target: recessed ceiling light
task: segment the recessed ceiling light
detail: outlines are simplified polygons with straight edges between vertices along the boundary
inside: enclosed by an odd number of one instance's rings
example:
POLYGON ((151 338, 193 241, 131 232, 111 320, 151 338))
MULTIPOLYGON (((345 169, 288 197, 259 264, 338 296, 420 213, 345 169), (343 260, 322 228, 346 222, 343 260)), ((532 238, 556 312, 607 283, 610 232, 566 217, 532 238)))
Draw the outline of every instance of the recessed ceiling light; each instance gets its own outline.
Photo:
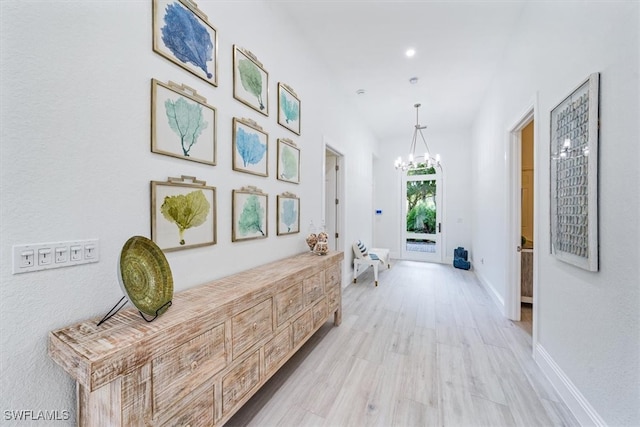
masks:
POLYGON ((409 79, 409 82, 412 84, 417 84, 418 82, 418 77, 413 77, 409 79))
POLYGON ((414 56, 416 52, 415 49, 411 48, 405 52, 406 56, 410 58, 414 56))
POLYGON ((363 89, 358 89, 356 92, 356 94, 361 95, 365 94, 366 91, 363 89))

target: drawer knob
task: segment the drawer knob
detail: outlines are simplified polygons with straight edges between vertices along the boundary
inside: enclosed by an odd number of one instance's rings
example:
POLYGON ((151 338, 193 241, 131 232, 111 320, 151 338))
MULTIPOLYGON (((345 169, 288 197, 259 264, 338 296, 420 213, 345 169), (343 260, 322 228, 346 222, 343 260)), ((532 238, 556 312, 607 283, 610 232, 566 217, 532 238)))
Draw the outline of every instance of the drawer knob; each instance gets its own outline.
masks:
POLYGON ((257 328, 257 323, 256 321, 253 325, 253 329, 256 330, 257 328))
POLYGON ((293 302, 293 299, 290 299, 289 302, 290 306, 293 302))
POLYGON ((193 361, 191 364, 191 369, 192 371, 196 370, 198 366, 198 362, 197 361, 193 361))

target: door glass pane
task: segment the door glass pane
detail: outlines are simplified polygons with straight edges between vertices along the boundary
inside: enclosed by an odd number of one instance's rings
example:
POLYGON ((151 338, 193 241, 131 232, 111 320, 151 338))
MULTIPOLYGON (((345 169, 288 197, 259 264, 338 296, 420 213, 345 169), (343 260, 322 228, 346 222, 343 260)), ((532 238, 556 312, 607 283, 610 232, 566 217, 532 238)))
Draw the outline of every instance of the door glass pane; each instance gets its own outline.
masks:
POLYGON ((436 203, 437 185, 436 180, 407 180, 406 193, 406 250, 412 252, 428 252, 433 253, 436 249, 436 221, 437 207, 436 203))

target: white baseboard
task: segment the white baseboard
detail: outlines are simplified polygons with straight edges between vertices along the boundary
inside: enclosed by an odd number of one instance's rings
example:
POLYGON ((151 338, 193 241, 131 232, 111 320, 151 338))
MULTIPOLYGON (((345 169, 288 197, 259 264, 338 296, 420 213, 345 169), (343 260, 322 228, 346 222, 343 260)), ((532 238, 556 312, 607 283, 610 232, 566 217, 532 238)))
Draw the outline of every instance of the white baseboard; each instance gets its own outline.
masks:
POLYGON ((473 270, 480 282, 487 291, 487 292, 502 314, 505 315, 505 309, 506 311, 504 300, 502 296, 497 292, 493 286, 478 270, 474 268, 473 270))
POLYGON ((537 343, 533 358, 557 391, 563 401, 576 418, 581 426, 601 426, 606 427, 606 423, 557 364, 543 347, 537 343))

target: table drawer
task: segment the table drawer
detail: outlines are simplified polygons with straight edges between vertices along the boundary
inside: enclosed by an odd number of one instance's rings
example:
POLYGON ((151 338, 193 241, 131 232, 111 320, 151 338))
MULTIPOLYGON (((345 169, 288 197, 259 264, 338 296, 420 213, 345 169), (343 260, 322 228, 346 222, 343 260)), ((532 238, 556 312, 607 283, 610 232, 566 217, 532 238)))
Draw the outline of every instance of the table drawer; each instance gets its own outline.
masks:
POLYGON ((161 426, 166 427, 174 427, 181 426, 185 427, 210 426, 214 425, 214 407, 215 401, 213 387, 212 385, 192 401, 181 411, 176 414, 172 414, 161 426))
POLYGON ((179 402, 195 389, 226 366, 226 359, 224 329, 224 324, 221 324, 174 349, 152 360, 152 375, 154 412, 161 412, 177 402, 179 402))
POLYGON ((303 287, 304 301, 305 307, 309 305, 323 296, 324 296, 324 270, 318 274, 309 277, 303 280, 303 287))
POLYGON ((339 307, 341 304, 341 290, 339 286, 333 286, 327 291, 328 305, 329 310, 332 310, 339 307))
POLYGON ((326 321, 328 309, 327 308, 327 302, 326 298, 324 298, 315 304, 312 309, 312 314, 313 324, 314 328, 316 328, 326 321))
POLYGON ((222 410, 224 414, 231 410, 251 389, 259 383, 260 374, 259 363, 259 353, 257 350, 225 376, 222 381, 222 410))
POLYGON ((306 338, 313 329, 313 315, 311 310, 308 310, 293 322, 293 345, 296 346, 306 338))
POLYGON ((259 304, 232 317, 232 354, 234 359, 263 339, 269 336, 273 331, 273 323, 272 300, 269 298, 259 304))
POLYGON ((281 292, 278 293, 275 298, 276 312, 276 317, 277 325, 279 326, 301 310, 303 307, 303 292, 302 283, 299 283, 281 292))
POLYGON ((265 366, 265 373, 270 373, 271 369, 277 367, 280 362, 287 356, 291 349, 291 340, 290 327, 288 327, 280 333, 272 340, 267 343, 264 348, 265 366))
POLYGON ((341 282, 341 272, 340 263, 336 263, 331 266, 325 270, 325 284, 327 287, 331 285, 339 285, 341 282))

